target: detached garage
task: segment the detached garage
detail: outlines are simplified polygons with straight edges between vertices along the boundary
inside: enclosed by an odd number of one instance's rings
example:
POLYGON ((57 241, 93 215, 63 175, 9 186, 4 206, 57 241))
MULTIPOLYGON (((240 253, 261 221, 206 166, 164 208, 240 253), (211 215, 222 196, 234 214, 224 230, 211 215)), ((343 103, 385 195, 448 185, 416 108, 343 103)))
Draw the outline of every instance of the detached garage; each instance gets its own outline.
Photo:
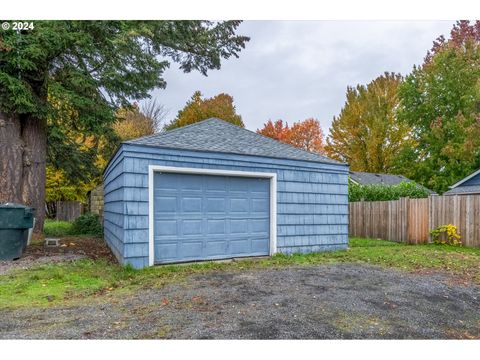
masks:
POLYGON ((211 119, 171 131, 124 142, 106 168, 104 175, 104 238, 120 262, 140 268, 157 264, 271 255, 277 252, 286 253, 327 251, 347 248, 348 242, 348 166, 317 154, 307 152, 276 141, 218 119, 211 119))

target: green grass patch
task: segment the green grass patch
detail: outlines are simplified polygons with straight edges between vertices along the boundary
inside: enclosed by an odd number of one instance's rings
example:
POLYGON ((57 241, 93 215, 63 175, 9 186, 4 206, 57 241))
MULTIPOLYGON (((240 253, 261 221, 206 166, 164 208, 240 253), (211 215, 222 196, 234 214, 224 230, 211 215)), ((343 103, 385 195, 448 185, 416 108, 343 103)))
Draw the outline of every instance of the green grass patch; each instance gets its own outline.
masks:
POLYGON ((73 225, 71 222, 46 219, 44 223, 44 235, 47 237, 60 237, 72 235, 73 231, 72 229, 73 225))
POLYGON ((11 308, 27 306, 45 306, 72 303, 78 301, 102 299, 106 296, 115 298, 143 288, 161 287, 168 283, 182 281, 190 274, 227 270, 232 271, 248 269, 293 266, 301 266, 348 262, 358 262, 408 270, 422 270, 429 269, 442 271, 452 275, 459 275, 480 284, 480 249, 457 247, 445 245, 406 245, 380 240, 351 238, 349 250, 311 254, 277 255, 270 258, 247 259, 233 262, 204 262, 191 264, 158 266, 137 270, 104 261, 83 260, 67 263, 46 265, 31 269, 17 271, 7 275, 0 276, 0 308, 11 308))
POLYGON ((416 270, 429 269, 445 271, 453 275, 463 275, 480 284, 480 249, 476 248, 456 247, 455 246, 431 244, 413 245, 402 244, 380 240, 352 238, 350 240, 351 247, 348 252, 347 258, 352 261, 357 261, 390 267, 408 270, 416 270))

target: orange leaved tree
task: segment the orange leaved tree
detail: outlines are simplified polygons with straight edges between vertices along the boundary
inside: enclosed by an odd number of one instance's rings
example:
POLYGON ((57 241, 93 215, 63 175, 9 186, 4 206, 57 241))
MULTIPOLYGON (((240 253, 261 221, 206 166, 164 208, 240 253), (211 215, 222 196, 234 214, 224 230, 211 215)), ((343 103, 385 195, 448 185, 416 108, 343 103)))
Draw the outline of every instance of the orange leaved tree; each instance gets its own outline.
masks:
POLYGON ((291 145, 307 151, 319 153, 324 153, 324 135, 319 120, 312 118, 310 118, 303 121, 296 122, 290 128, 287 122, 284 123, 283 120, 278 120, 274 122, 270 120, 266 123, 262 129, 258 129, 257 133, 291 145))

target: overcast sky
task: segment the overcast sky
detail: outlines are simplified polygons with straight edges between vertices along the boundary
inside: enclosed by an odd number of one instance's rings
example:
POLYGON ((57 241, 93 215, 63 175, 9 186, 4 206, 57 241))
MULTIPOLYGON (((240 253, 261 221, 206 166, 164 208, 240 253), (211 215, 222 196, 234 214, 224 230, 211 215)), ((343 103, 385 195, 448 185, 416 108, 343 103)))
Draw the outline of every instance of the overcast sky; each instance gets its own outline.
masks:
POLYGON ((251 38, 238 59, 224 60, 220 70, 211 71, 206 78, 197 72, 186 74, 179 70, 177 64, 173 64, 165 73, 168 88, 152 92, 152 96, 169 109, 168 120, 173 119, 196 89, 208 97, 224 92, 233 96, 236 108, 248 129, 255 130, 269 120, 283 119, 291 123, 311 117, 319 119, 326 134, 334 116, 338 115, 345 102, 346 87, 367 83, 385 71, 398 72, 404 75, 410 72, 414 64, 420 64, 433 41, 441 34, 448 35, 454 21, 246 21, 238 28, 238 32, 251 38))

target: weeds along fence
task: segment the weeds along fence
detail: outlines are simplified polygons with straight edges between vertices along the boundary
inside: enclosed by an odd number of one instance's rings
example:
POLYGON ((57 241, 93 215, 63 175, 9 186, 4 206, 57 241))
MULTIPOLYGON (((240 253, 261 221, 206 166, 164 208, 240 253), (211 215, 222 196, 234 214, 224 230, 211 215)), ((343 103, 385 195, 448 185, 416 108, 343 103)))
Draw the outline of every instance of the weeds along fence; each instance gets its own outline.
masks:
POLYGON ((466 246, 480 247, 480 195, 454 195, 450 196, 432 196, 422 199, 415 199, 403 198, 392 201, 353 202, 349 204, 349 234, 352 236, 383 239, 393 241, 417 244, 429 242, 430 238, 430 230, 446 224, 452 224, 456 226, 461 236, 462 243, 466 246))

